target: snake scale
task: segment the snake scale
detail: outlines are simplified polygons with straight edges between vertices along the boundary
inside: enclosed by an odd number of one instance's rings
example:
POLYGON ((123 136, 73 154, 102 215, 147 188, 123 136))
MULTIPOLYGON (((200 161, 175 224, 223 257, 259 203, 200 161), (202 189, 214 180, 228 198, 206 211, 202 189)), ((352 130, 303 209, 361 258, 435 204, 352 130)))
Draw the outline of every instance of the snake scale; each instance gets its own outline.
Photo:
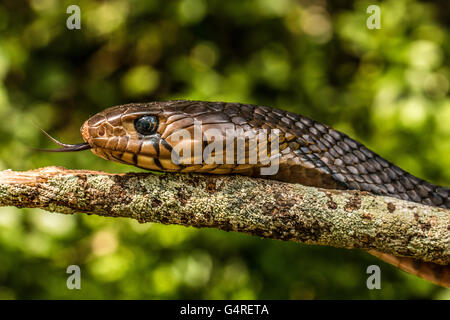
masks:
MULTIPOLYGON (((248 104, 183 100, 129 104, 109 108, 89 118, 80 129, 85 143, 74 145, 63 144, 52 139, 63 147, 53 151, 76 151, 88 149, 102 158, 151 170, 174 172, 193 172, 215 174, 236 174, 273 179, 286 182, 331 189, 348 189, 366 191, 376 194, 393 197, 432 206, 450 209, 450 189, 434 185, 412 175, 391 163, 348 136, 326 125, 300 115, 282 110, 248 104), (258 155, 265 152, 272 157, 277 156, 279 167, 274 175, 262 175, 260 168, 268 166, 267 162, 257 160, 255 163, 237 161, 238 157, 233 154, 231 162, 208 163, 205 158, 195 159, 195 152, 184 154, 193 161, 177 162, 171 156, 180 142, 192 150, 198 144, 204 152, 213 141, 223 143, 225 147, 212 153, 218 159, 225 159, 231 149, 226 149, 226 134, 230 128, 240 132, 268 132, 277 128, 278 147, 276 156, 268 151, 273 142, 270 137, 265 145, 250 145, 249 139, 244 139, 246 150, 243 160, 248 160, 251 150, 256 148, 258 155), (195 138, 195 123, 201 123, 201 130, 214 129, 215 135, 195 138), (181 129, 192 134, 192 138, 175 138, 181 129)), ((370 251, 374 255, 406 271, 443 286, 450 287, 450 266, 442 265, 370 251)))

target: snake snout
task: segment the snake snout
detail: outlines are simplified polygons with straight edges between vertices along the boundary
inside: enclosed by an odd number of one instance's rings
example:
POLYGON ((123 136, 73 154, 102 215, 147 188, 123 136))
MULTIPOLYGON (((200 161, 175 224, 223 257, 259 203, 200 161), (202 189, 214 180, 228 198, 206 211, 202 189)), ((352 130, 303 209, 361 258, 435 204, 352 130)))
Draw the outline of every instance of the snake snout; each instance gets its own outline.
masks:
POLYGON ((81 129, 80 129, 83 140, 91 145, 91 143, 89 143, 89 128, 87 122, 87 121, 82 125, 81 129))

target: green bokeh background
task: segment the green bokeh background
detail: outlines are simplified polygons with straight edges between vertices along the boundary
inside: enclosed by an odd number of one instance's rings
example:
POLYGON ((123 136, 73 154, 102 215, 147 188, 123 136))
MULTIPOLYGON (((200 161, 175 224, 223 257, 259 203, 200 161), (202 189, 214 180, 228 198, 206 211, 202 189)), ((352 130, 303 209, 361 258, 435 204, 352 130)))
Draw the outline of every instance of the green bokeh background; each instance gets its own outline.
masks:
MULTIPOLYGON (((441 185, 450 185, 450 99, 449 95, 450 9, 448 1, 391 0, 387 1, 240 0, 116 1, 1 0, 0 12, 0 169, 26 170, 51 165, 117 172, 140 171, 134 168, 102 160, 89 153, 48 154, 31 151, 28 146, 48 148, 53 146, 32 123, 38 124, 66 143, 80 143, 79 127, 90 116, 109 106, 132 102, 177 99, 218 100, 251 103, 277 107, 306 115, 343 131, 415 175, 441 185), (366 8, 373 3, 381 7, 381 30, 368 30, 366 8), (81 30, 68 30, 66 7, 76 3, 81 9, 81 30)), ((127 219, 107 218, 80 214, 69 216, 28 209, 0 208, 0 299, 106 298, 119 299, 223 299, 356 299, 450 299, 449 291, 398 270, 360 251, 294 244, 214 230, 138 223, 127 219), (367 290, 366 267, 376 263, 382 267, 382 290, 367 290), (82 290, 67 290, 65 269, 74 263, 82 269, 82 290)))

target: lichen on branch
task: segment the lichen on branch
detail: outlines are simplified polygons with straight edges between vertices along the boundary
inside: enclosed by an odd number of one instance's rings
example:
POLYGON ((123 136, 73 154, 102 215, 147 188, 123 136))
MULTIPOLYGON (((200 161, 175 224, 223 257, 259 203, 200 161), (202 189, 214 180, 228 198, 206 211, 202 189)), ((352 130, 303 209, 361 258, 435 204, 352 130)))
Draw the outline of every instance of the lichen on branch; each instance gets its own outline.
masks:
POLYGON ((450 211, 393 198, 374 195, 366 192, 323 189, 263 179, 258 179, 235 175, 219 176, 192 174, 169 174, 157 175, 150 173, 111 174, 97 171, 70 170, 60 167, 46 167, 30 171, 20 172, 8 170, 0 172, 0 206, 10 206, 36 208, 67 214, 82 212, 111 217, 125 217, 135 219, 142 223, 151 222, 199 227, 208 227, 228 231, 240 232, 267 238, 346 248, 375 249, 382 252, 443 264, 450 264, 450 211))

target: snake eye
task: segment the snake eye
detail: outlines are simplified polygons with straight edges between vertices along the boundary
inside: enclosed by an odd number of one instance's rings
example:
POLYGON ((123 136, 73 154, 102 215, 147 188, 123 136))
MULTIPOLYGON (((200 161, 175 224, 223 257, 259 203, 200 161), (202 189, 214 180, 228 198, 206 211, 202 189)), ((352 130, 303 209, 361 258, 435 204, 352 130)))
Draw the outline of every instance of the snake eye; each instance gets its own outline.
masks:
POLYGON ((151 135, 155 133, 156 133, 158 126, 158 120, 156 117, 152 116, 143 116, 145 117, 137 118, 134 123, 134 126, 137 132, 143 135, 151 135))

